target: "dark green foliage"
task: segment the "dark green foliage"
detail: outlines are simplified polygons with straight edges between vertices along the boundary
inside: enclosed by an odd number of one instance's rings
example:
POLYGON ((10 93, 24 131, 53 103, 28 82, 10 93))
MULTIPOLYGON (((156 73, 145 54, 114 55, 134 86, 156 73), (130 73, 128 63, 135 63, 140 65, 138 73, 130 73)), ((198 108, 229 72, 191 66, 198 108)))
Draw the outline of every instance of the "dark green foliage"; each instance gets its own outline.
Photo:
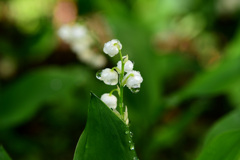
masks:
POLYGON ((11 160, 11 159, 7 153, 4 149, 3 146, 0 145, 0 159, 3 160, 11 160))
POLYGON ((65 95, 71 94, 77 87, 85 84, 88 78, 89 74, 83 69, 79 67, 71 67, 63 69, 55 67, 43 68, 27 74, 22 77, 14 83, 4 89, 0 98, 0 129, 11 127, 20 124, 34 116, 39 109, 43 104, 48 102, 59 97, 63 97, 62 101, 64 101, 64 97, 69 97, 65 95))

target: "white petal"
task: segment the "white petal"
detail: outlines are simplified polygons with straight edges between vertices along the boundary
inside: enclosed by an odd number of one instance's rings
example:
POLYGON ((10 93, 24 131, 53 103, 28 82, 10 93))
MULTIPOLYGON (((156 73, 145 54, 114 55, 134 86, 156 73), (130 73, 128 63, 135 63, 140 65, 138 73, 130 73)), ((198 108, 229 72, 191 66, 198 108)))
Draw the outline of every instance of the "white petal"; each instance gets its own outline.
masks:
POLYGON ((64 25, 60 27, 58 31, 58 35, 61 39, 67 43, 69 43, 71 40, 71 36, 72 38, 71 33, 71 26, 69 25, 64 25))
POLYGON ((101 80, 104 81, 105 84, 112 85, 116 85, 118 82, 118 73, 115 71, 108 68, 107 68, 103 70, 101 74, 101 80))
POLYGON ((124 71, 127 72, 132 71, 133 70, 133 66, 134 66, 132 62, 129 60, 125 63, 124 67, 124 71))
POLYGON ((118 40, 114 39, 104 44, 104 48, 103 49, 104 53, 108 54, 111 58, 112 57, 116 55, 117 54, 118 54, 120 48, 121 50, 122 46, 120 42, 118 40))
POLYGON ((75 42, 76 41, 82 39, 84 39, 85 36, 87 36, 87 28, 84 26, 77 24, 75 24, 72 28, 72 36, 75 42))
POLYGON ((117 66, 117 67, 121 72, 122 68, 122 62, 120 61, 118 61, 117 66))
MULTIPOLYGON (((129 72, 133 70, 133 66, 134 66, 132 62, 129 60, 125 63, 124 67, 124 71, 127 72, 129 72)), ((121 72, 122 68, 122 62, 120 61, 119 62, 118 60, 117 67, 121 72)))
POLYGON ((125 79, 131 74, 134 76, 131 76, 127 79, 126 84, 128 88, 140 88, 140 85, 143 81, 143 79, 140 73, 141 72, 135 71, 131 71, 127 73, 124 78, 125 79))
POLYGON ((111 41, 112 45, 116 45, 121 49, 122 49, 122 45, 119 40, 115 39, 114 39, 112 40, 111 41))
POLYGON ((113 95, 110 96, 110 94, 106 93, 101 96, 101 100, 110 108, 112 109, 116 109, 117 107, 117 98, 113 95))

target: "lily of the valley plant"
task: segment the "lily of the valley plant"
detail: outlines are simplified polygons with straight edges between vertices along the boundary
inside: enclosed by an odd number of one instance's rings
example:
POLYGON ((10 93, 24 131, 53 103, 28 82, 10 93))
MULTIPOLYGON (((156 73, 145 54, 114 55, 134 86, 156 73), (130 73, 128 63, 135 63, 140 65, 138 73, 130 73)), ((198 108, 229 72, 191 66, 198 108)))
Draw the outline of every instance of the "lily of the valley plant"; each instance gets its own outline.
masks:
POLYGON ((139 71, 132 70, 134 66, 133 62, 128 59, 128 55, 124 56, 123 56, 121 51, 122 49, 122 45, 119 40, 115 39, 114 39, 104 44, 103 52, 107 54, 111 57, 115 56, 115 55, 119 54, 120 58, 120 61, 118 62, 116 67, 111 68, 107 68, 97 72, 96 77, 103 82, 108 85, 116 85, 116 88, 111 91, 110 93, 106 93, 101 96, 101 100, 111 109, 122 119, 124 120, 127 125, 129 123, 128 116, 127 106, 124 106, 123 99, 123 89, 126 85, 133 93, 135 93, 139 92, 141 83, 143 82, 143 79, 139 71), (114 91, 118 93, 119 101, 116 96, 113 95, 114 91))

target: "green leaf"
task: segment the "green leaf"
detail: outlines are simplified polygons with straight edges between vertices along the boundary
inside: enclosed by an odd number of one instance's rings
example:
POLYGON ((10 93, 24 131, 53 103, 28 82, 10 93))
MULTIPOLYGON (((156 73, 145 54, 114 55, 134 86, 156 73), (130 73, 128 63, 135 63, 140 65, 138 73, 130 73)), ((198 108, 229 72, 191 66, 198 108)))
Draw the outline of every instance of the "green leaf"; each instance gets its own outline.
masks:
POLYGON ((11 160, 11 159, 7 153, 1 145, 0 147, 0 160, 11 160))
POLYGON ((225 133, 223 132, 228 132, 228 131, 240 129, 240 110, 237 110, 229 114, 216 123, 212 129, 209 132, 206 138, 205 139, 205 145, 207 145, 213 139, 220 134, 225 133))
POLYGON ((197 160, 239 160, 240 158, 240 129, 236 130, 232 130, 227 132, 225 132, 215 137, 208 145, 203 148, 203 150, 197 160))
POLYGON ((86 70, 78 67, 60 68, 54 67, 49 68, 45 68, 34 71, 25 75, 9 86, 5 87, 0 97, 0 129, 8 127, 12 127, 21 123, 31 118, 38 110, 44 104, 52 100, 58 99, 61 97, 60 101, 64 101, 64 99, 61 99, 68 96, 65 96, 70 94, 78 87, 85 84, 88 80, 89 74, 86 70))
POLYGON ((204 145, 203 150, 197 160, 239 160, 240 158, 240 110, 237 110, 229 114, 222 119, 211 129, 206 138, 205 141, 204 145))
POLYGON ((239 72, 240 68, 239 58, 236 58, 236 59, 225 61, 222 62, 218 67, 200 74, 194 79, 190 83, 190 84, 175 94, 174 95, 171 99, 172 99, 177 102, 182 101, 191 97, 215 95, 221 93, 227 92, 229 88, 238 82, 239 82, 240 76, 239 72))
POLYGON ((86 127, 80 138, 75 151, 74 160, 92 160, 96 159, 101 160, 130 160, 137 159, 133 143, 131 138, 131 134, 128 126, 97 97, 93 94, 91 94, 91 101, 90 101, 88 117, 86 127))

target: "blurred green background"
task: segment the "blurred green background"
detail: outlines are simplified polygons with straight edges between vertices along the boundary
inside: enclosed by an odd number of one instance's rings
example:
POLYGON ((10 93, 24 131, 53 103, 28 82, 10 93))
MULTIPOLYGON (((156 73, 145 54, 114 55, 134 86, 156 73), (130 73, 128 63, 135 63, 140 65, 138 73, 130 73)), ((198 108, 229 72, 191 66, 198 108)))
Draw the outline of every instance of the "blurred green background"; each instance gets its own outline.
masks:
POLYGON ((65 160, 72 159, 78 139, 85 127, 89 100, 91 90, 99 96, 110 91, 113 87, 107 86, 95 78, 95 73, 102 68, 115 66, 119 58, 115 56, 112 60, 101 52, 104 43, 114 38, 119 39, 123 45, 123 54, 128 54, 130 59, 135 62, 135 69, 140 71, 144 79, 141 90, 138 94, 133 94, 126 88, 124 100, 129 109, 130 127, 134 134, 135 147, 139 158, 143 160, 192 160, 196 158, 202 147, 204 138, 213 124, 223 116, 240 107, 240 0, 148 0, 88 0, 0 0, 0 142, 8 152, 14 160, 65 160), (95 67, 78 58, 71 48, 58 37, 57 32, 60 25, 77 21, 87 26, 96 39, 96 43, 91 49, 105 56, 107 60, 104 66, 95 67))

